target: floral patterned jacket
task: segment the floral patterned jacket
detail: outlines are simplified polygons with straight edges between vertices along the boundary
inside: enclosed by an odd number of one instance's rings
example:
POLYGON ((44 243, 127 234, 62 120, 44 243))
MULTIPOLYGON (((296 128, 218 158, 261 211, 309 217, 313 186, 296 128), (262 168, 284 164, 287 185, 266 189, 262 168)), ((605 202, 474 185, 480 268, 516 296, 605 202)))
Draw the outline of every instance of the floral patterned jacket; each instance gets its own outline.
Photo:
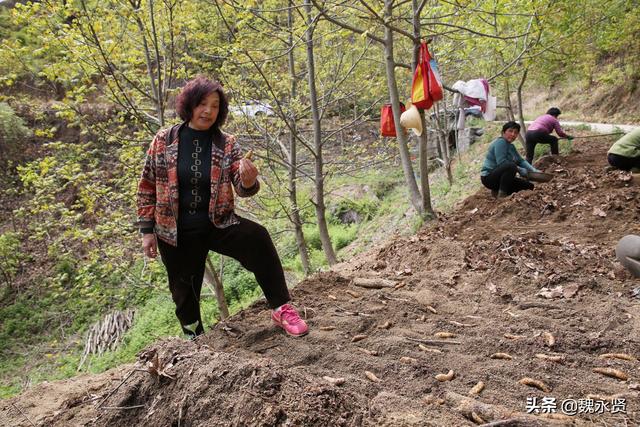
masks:
MULTIPOLYGON (((179 202, 178 185, 178 154, 179 132, 186 123, 158 131, 148 149, 137 193, 137 226, 141 228, 153 228, 158 238, 173 246, 177 246, 177 222, 179 202)), ((216 227, 223 228, 239 223, 234 211, 234 202, 233 187, 239 197, 250 197, 259 191, 259 182, 249 189, 245 189, 241 185, 239 166, 242 155, 241 148, 233 136, 223 133, 224 150, 212 144, 211 161, 211 196, 209 206, 209 218, 216 227)))

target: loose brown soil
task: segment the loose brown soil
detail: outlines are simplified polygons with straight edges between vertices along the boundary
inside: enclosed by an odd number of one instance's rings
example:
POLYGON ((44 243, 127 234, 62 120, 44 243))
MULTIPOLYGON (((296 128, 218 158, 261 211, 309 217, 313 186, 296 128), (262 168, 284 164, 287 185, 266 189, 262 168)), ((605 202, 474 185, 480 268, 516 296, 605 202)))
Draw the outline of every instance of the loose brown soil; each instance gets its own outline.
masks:
POLYGON ((311 333, 303 338, 289 338, 271 324, 267 304, 259 302, 193 342, 171 339, 156 343, 142 354, 138 363, 97 375, 38 385, 18 397, 0 402, 2 425, 104 426, 357 425, 466 426, 513 418, 511 425, 640 425, 639 361, 598 358, 602 353, 626 353, 640 358, 640 302, 630 291, 639 284, 616 263, 614 249, 617 240, 627 233, 640 233, 640 185, 627 173, 605 170, 606 146, 597 142, 581 142, 571 155, 557 160, 543 159, 539 166, 557 176, 551 183, 537 185, 536 190, 495 201, 486 190, 463 201, 455 212, 427 225, 415 236, 394 240, 333 269, 305 280, 294 291, 295 302, 309 322, 311 333), (626 413, 581 414, 557 419, 526 414, 527 398, 555 397, 558 403, 566 399, 626 399, 626 413), (368 289, 354 286, 351 278, 387 278, 399 284, 396 288, 368 289), (592 372, 595 367, 613 367, 629 375, 625 381, 592 372), (548 392, 518 382, 525 376, 543 382, 548 392), (468 396, 469 390, 481 380, 486 386, 479 396, 468 396), (440 382, 434 376, 454 370, 453 380, 440 382), (536 353, 561 357, 559 362, 537 358, 536 353), (333 385, 326 377, 345 379, 342 385, 333 385), (454 333, 452 338, 436 338, 438 332, 454 333), (496 353, 507 353, 512 359, 491 358, 496 353), (437 340, 420 347, 418 340, 437 340), (380 380, 375 382, 366 375, 367 370, 380 380), (355 335, 367 336, 353 343, 355 335))

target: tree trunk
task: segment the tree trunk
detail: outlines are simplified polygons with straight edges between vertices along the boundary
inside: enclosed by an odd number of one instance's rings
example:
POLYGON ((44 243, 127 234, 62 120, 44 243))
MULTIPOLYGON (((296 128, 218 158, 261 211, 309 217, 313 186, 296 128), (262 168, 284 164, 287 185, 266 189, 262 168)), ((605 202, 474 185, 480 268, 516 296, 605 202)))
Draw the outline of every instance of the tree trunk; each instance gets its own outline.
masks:
MULTIPOLYGON (((297 130, 295 113, 291 112, 291 120, 289 146, 289 181, 288 186, 291 209, 291 214, 290 219, 294 227, 296 242, 305 276, 309 274, 311 269, 310 264, 307 245, 304 237, 297 199, 297 189, 296 185, 297 173, 297 145, 296 136, 297 130)), ((290 96, 290 108, 293 109, 293 101, 297 96, 297 79, 295 75, 295 64, 293 52, 294 41, 293 40, 293 17, 292 10, 294 1, 290 0, 288 14, 289 42, 290 47, 288 57, 290 77, 291 81, 290 96)))
MULTIPOLYGON (((422 198, 421 202, 422 208, 422 215, 425 220, 427 216, 435 219, 436 215, 431 204, 430 193, 430 187, 428 171, 428 133, 425 118, 424 111, 420 110, 420 118, 422 125, 423 132, 419 138, 419 159, 420 181, 421 192, 422 198)), ((420 12, 417 0, 412 0, 413 21, 413 34, 417 41, 420 39, 420 12)), ((420 44, 415 42, 414 45, 412 73, 414 73, 418 65, 420 44)))
MULTIPOLYGON (((137 15, 135 19, 142 38, 145 56, 147 71, 149 78, 149 83, 152 91, 152 95, 156 110, 156 118, 157 122, 160 127, 164 127, 164 116, 162 98, 160 97, 159 88, 153 72, 153 61, 147 40, 146 34, 147 32, 140 17, 137 15)), ((153 6, 152 1, 150 5, 151 9, 153 6)))
POLYGON ((517 89, 518 114, 519 122, 521 126, 521 130, 520 135, 524 143, 524 136, 526 133, 526 127, 523 114, 523 107, 522 92, 523 86, 526 80, 528 72, 528 68, 526 68, 523 73, 522 77, 517 89))
POLYGON ((315 202, 316 218, 318 223, 319 235, 324 253, 329 265, 333 265, 337 263, 337 259, 331 243, 325 216, 324 185, 321 126, 315 82, 315 68, 313 46, 313 33, 314 27, 311 12, 311 4, 310 0, 305 0, 304 7, 307 14, 307 22, 308 26, 305 36, 307 51, 307 59, 308 75, 309 93, 313 122, 313 133, 315 156, 315 202))
MULTIPOLYGON (((511 92, 510 87, 509 78, 505 78, 505 90, 506 94, 505 95, 507 106, 507 110, 510 121, 516 121, 512 102, 511 101, 511 92)), ((523 123, 521 123, 521 129, 518 138, 521 143, 524 148, 525 146, 524 134, 526 131, 523 123)))
MULTIPOLYGON (((446 155, 446 169, 448 181, 450 185, 453 184, 453 179, 451 167, 451 159, 449 135, 449 124, 448 117, 445 104, 445 106, 442 110, 442 115, 443 119, 442 126, 442 134, 444 142, 444 146, 446 155)), ((438 103, 438 111, 440 111, 440 103, 438 103)))
MULTIPOLYGON (((407 137, 404 130, 400 124, 400 103, 395 72, 395 64, 393 48, 393 31, 389 28, 385 26, 385 34, 384 45, 386 74, 388 87, 393 113, 401 163, 408 188, 410 200, 417 212, 421 215, 423 214, 422 196, 418 187, 414 173, 409 151, 407 137)), ((384 13, 385 19, 391 19, 393 0, 385 0, 384 13)))
MULTIPOLYGON (((438 142, 439 151, 441 155, 441 159, 446 171, 449 184, 452 184, 453 180, 451 169, 451 164, 448 140, 448 132, 446 128, 446 118, 439 118, 442 116, 440 109, 439 104, 435 104, 434 107, 435 118, 433 120, 434 125, 435 125, 438 142)), ((445 110, 443 114, 447 114, 445 110)))
POLYGON ((225 320, 229 317, 229 313, 224 294, 224 290, 222 281, 211 261, 208 254, 207 257, 205 271, 205 280, 206 280, 213 285, 221 320, 225 320))

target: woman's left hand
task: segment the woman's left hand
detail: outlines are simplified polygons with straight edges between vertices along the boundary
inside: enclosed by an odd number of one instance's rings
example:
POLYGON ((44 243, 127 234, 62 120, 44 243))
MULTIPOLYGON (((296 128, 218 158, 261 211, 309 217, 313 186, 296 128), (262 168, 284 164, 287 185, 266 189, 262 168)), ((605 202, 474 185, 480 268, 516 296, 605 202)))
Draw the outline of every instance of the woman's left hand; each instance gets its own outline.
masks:
POLYGON ((239 172, 242 186, 245 188, 250 188, 254 186, 256 182, 259 172, 255 165, 247 158, 244 158, 240 160, 239 172))

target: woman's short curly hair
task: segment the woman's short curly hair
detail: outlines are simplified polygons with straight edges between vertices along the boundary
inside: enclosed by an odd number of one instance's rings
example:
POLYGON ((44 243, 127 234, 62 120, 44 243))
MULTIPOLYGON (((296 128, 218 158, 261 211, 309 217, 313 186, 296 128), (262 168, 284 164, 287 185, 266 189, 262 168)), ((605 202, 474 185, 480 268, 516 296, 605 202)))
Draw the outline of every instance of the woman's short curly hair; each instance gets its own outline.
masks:
POLYGON ((207 96, 214 92, 218 92, 220 99, 220 105, 218 115, 213 127, 219 129, 225 122, 228 115, 228 100, 222 86, 218 81, 212 80, 204 76, 200 75, 188 81, 177 96, 175 105, 176 111, 180 118, 185 121, 190 121, 192 117, 194 108, 207 96))

